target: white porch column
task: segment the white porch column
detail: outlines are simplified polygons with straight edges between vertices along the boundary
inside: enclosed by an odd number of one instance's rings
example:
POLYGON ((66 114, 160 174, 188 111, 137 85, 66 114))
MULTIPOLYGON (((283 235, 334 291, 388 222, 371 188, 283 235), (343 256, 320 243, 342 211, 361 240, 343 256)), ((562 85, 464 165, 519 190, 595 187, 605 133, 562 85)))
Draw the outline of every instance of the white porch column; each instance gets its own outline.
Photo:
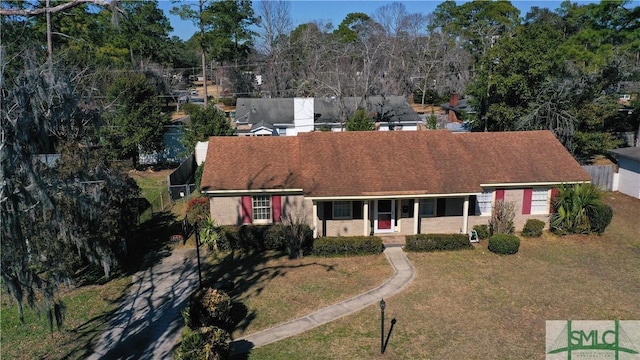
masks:
POLYGON ((363 203, 363 218, 364 222, 363 229, 363 235, 368 237, 369 233, 369 200, 364 200, 363 203))
POLYGON ((317 203, 314 199, 312 207, 313 215, 312 213, 313 221, 313 237, 316 238, 318 237, 318 228, 317 230, 318 220, 317 203))
POLYGON ((414 199, 414 209, 413 234, 418 234, 419 220, 420 222, 419 211, 419 199, 414 199))
POLYGON ((469 196, 465 196, 464 198, 463 213, 463 222, 462 233, 467 234, 468 232, 468 223, 469 203, 469 196))

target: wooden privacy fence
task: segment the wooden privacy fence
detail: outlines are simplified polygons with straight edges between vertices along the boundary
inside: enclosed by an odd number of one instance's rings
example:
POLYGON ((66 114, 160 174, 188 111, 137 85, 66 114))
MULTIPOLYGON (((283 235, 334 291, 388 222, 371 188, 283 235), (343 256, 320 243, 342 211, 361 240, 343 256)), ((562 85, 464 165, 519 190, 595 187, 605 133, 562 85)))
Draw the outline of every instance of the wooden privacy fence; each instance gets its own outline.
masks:
POLYGON ((606 191, 613 191, 614 165, 587 165, 582 167, 592 178, 591 183, 598 186, 606 191))

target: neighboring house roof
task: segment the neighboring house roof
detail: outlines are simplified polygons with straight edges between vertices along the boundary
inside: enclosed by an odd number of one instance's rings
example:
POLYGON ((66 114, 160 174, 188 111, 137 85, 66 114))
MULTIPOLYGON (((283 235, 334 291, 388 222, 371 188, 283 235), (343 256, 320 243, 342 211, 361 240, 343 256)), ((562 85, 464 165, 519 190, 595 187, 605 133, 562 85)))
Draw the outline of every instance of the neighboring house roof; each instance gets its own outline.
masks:
MULTIPOLYGON (((239 124, 251 124, 251 131, 260 127, 273 128, 275 124, 282 125, 294 123, 294 98, 277 98, 273 99, 253 98, 237 98, 235 121, 239 124)), ((372 96, 367 98, 367 111, 383 114, 383 121, 404 122, 416 123, 420 121, 418 115, 406 101, 404 97, 398 96, 372 96)), ((339 123, 341 116, 340 111, 341 107, 337 98, 317 97, 314 101, 315 122, 321 124, 339 123)), ((346 116, 349 117, 359 107, 361 98, 345 97, 343 105, 347 112, 346 116)))
POLYGON ((640 161, 640 147, 629 147, 625 148, 621 148, 612 150, 610 152, 617 156, 623 157, 631 159, 638 161, 640 161))
MULTIPOLYGON (((382 121, 407 122, 416 122, 420 120, 417 114, 403 96, 369 96, 366 101, 366 109, 368 112, 381 114, 382 121)), ((317 118, 315 122, 322 123, 328 123, 339 122, 341 117, 340 111, 341 107, 338 98, 333 97, 329 98, 315 98, 314 102, 315 108, 314 112, 317 118)), ((350 112, 345 115, 349 118, 355 110, 361 106, 361 98, 351 97, 343 98, 344 108, 350 112)))
POLYGON ((264 127, 273 128, 273 124, 280 123, 293 123, 294 109, 294 98, 288 98, 267 99, 259 98, 238 98, 236 105, 236 114, 235 121, 240 124, 247 124, 251 125, 251 129, 255 129, 262 126, 264 127))
POLYGON ((264 189, 303 189, 306 197, 348 197, 457 194, 482 192, 482 186, 498 186, 589 181, 590 177, 549 131, 482 133, 466 133, 454 134, 447 130, 406 132, 380 132, 302 133, 295 137, 211 137, 201 187, 206 192, 242 191, 264 189))

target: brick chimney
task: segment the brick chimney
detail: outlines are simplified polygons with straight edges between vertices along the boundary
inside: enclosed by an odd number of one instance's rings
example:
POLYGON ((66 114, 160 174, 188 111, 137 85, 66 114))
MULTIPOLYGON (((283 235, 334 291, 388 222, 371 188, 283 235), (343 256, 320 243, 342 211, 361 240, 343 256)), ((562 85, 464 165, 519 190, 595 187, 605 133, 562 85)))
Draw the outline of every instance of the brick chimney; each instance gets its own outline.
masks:
POLYGON ((448 121, 451 122, 462 122, 457 118, 457 114, 452 110, 448 110, 448 121))
POLYGON ((459 105, 459 96, 456 92, 452 92, 450 96, 450 99, 449 104, 451 108, 456 107, 459 105))

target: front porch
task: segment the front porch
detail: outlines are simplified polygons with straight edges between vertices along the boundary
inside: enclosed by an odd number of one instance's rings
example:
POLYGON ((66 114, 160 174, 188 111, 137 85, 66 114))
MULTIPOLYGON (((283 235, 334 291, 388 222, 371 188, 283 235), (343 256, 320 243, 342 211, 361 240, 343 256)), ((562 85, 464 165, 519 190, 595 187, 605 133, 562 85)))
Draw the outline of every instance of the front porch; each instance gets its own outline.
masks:
POLYGON ((478 207, 475 195, 466 194, 456 196, 412 198, 405 197, 349 200, 342 199, 326 200, 313 199, 313 227, 315 236, 342 236, 373 235, 384 236, 407 235, 423 233, 467 233, 473 225, 488 222, 489 218, 488 213, 481 217, 478 207))

